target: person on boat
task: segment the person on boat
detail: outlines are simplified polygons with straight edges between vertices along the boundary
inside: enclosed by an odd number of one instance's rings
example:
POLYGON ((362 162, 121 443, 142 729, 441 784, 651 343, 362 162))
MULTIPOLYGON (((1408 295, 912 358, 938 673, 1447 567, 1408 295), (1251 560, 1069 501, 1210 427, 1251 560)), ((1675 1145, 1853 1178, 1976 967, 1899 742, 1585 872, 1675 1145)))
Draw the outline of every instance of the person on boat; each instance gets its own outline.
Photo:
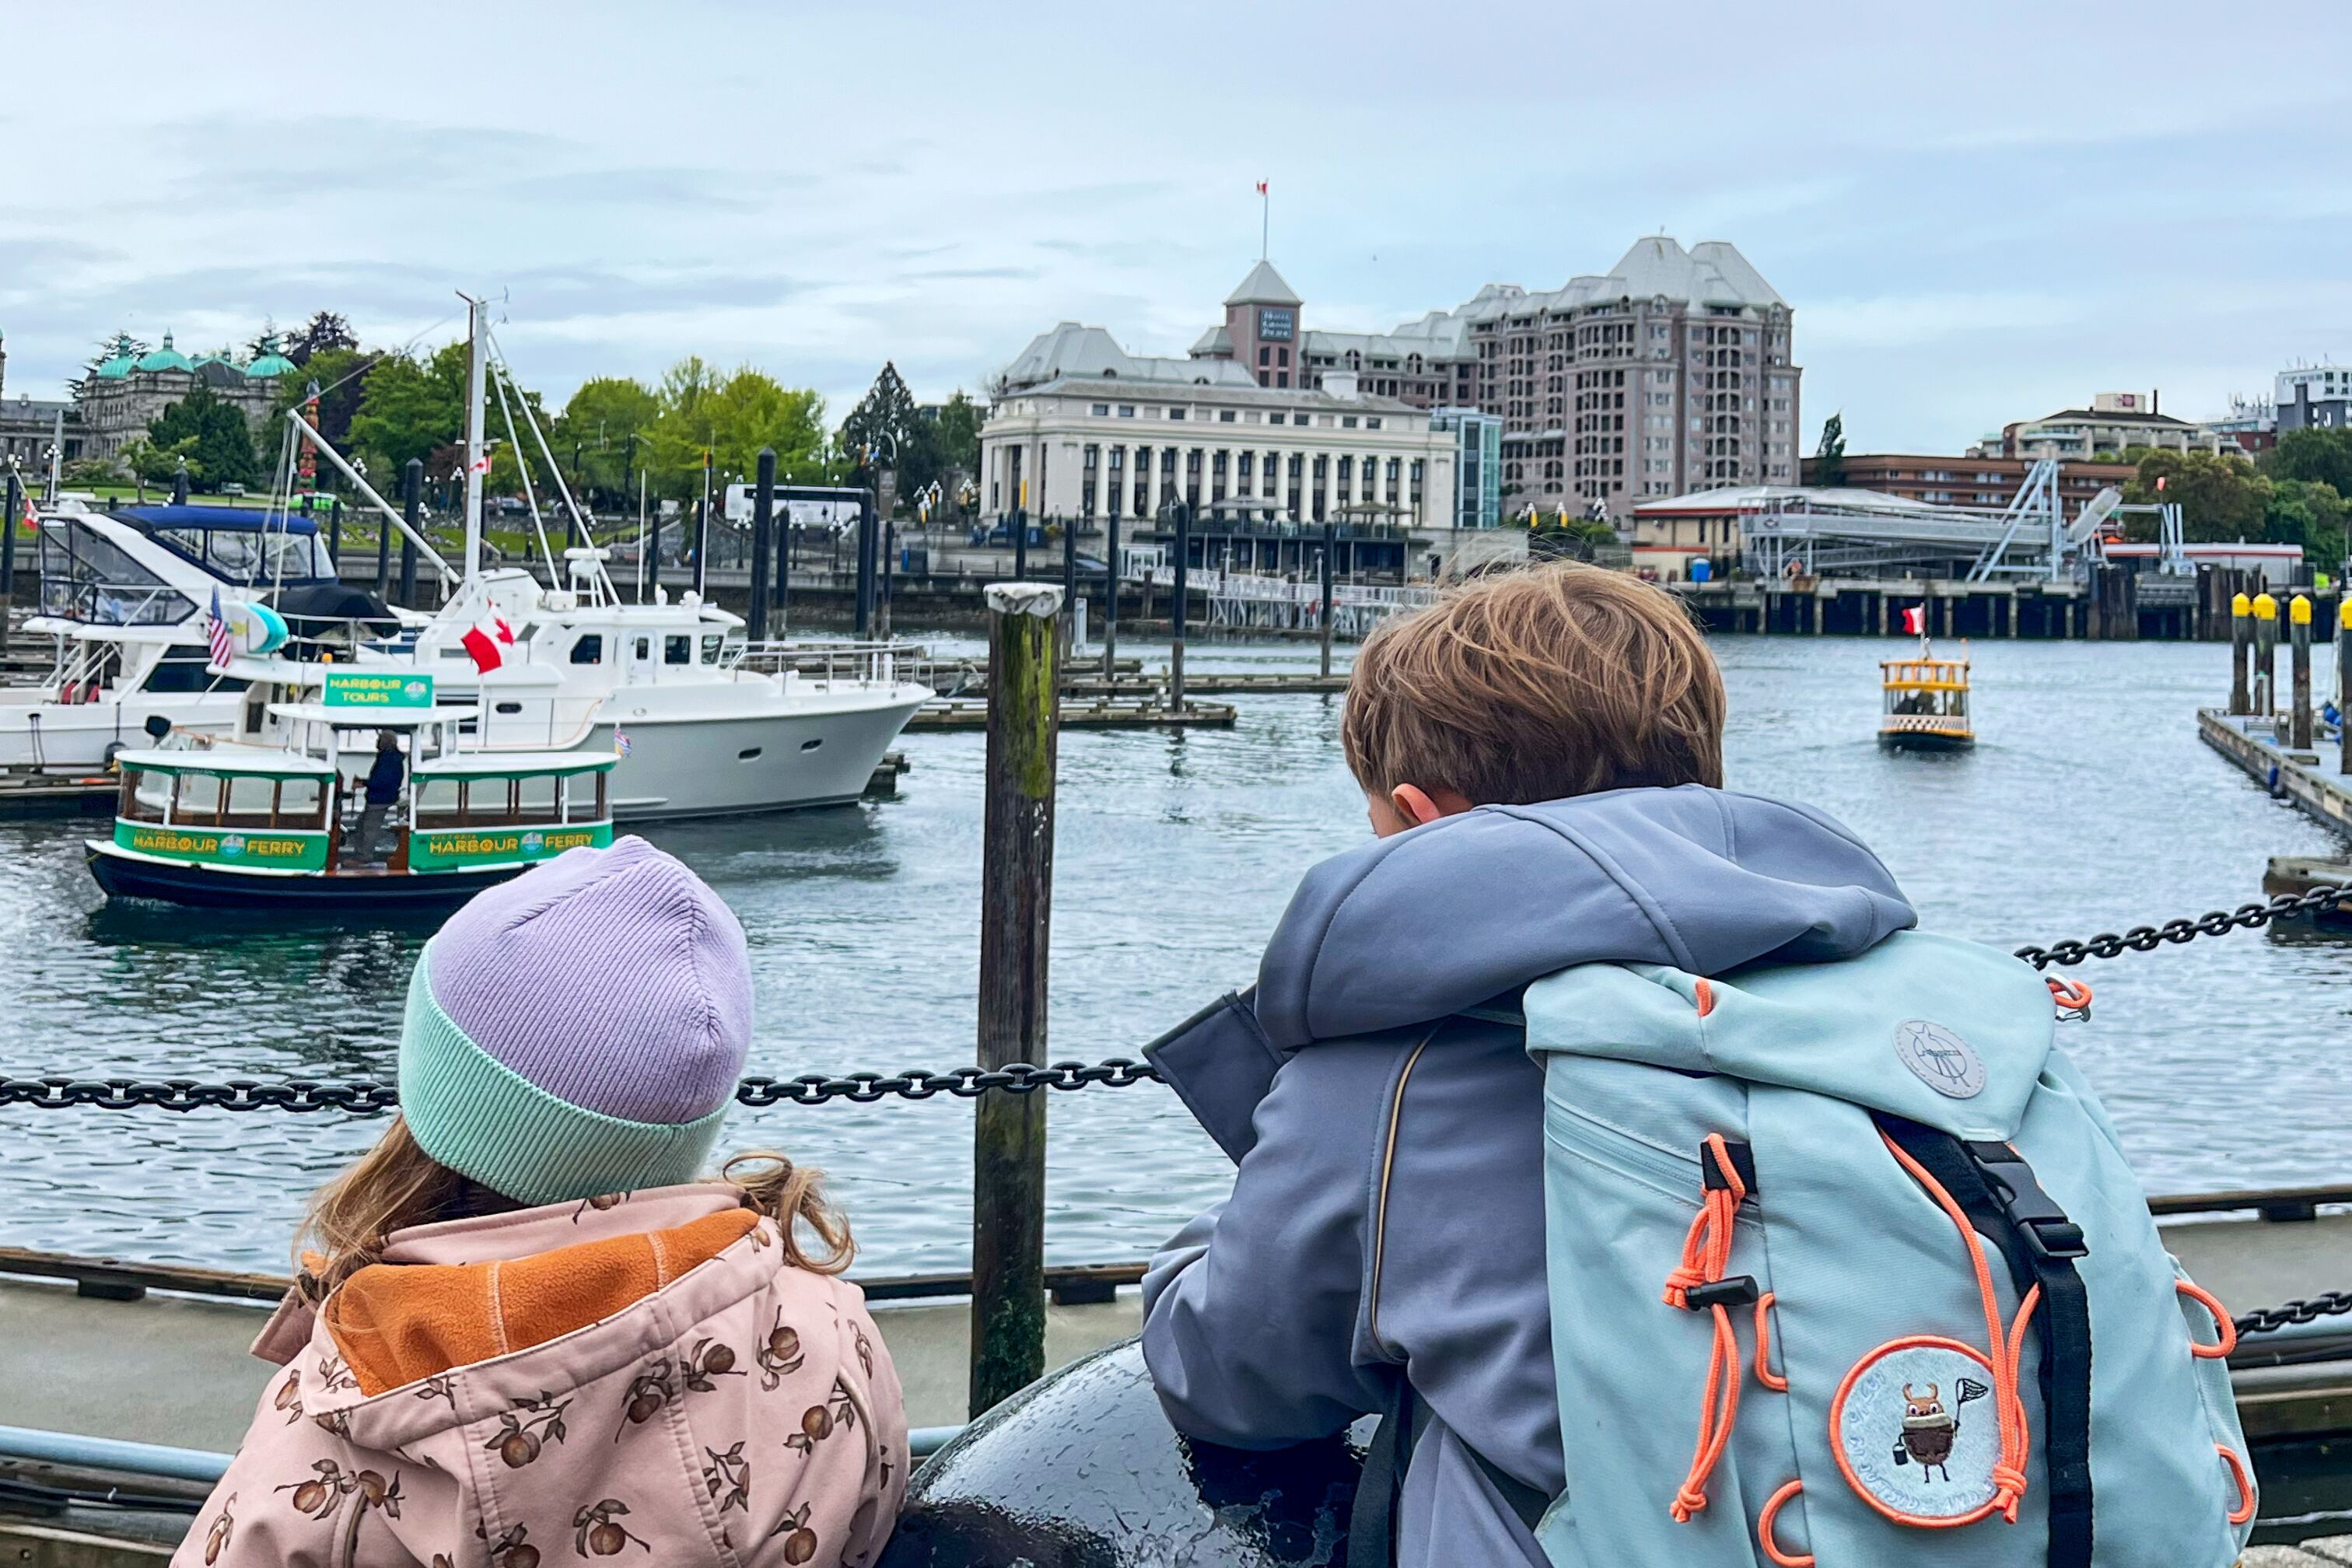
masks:
POLYGON ((752 1014, 748 946, 733 914, 691 871, 639 839, 626 837, 608 849, 577 848, 471 900, 428 942, 414 971, 399 1056, 400 1114, 380 1141, 313 1199, 296 1286, 254 1348, 276 1364, 245 1442, 173 1561, 180 1568, 484 1563, 510 1568, 564 1560, 863 1566, 890 1537, 907 1479, 906 1416, 894 1365, 856 1288, 840 1278, 853 1250, 847 1226, 823 1198, 819 1174, 774 1153, 740 1154, 698 1181, 745 1063, 752 1014))
MULTIPOLYGON (((1484 578, 1419 614, 1389 619, 1360 648, 1350 682, 1342 740, 1377 837, 1310 870, 1265 949, 1255 990, 1195 1016, 1146 1053, 1239 1168, 1230 1196, 1176 1236, 1146 1278, 1143 1352, 1171 1421, 1193 1438, 1258 1449, 1320 1437, 1412 1396, 1417 1418, 1396 1512, 1393 1561, 1417 1568, 1548 1568, 1525 1514, 1567 1489, 1547 1281, 1543 1078, 1517 1023, 1473 1017, 1538 978, 1584 962, 1656 963, 1709 975, 1757 962, 1851 958, 1914 923, 1913 910, 1875 856, 1816 809, 1721 789, 1725 689, 1703 637, 1665 592, 1599 567, 1559 565, 1484 578)), ((1666 1486, 1680 1473, 1687 1432, 1657 1441, 1666 1486)))
POLYGON ((352 847, 355 859, 371 860, 378 856, 378 843, 386 816, 401 797, 406 773, 396 733, 389 729, 377 731, 376 752, 364 784, 364 802, 352 847))

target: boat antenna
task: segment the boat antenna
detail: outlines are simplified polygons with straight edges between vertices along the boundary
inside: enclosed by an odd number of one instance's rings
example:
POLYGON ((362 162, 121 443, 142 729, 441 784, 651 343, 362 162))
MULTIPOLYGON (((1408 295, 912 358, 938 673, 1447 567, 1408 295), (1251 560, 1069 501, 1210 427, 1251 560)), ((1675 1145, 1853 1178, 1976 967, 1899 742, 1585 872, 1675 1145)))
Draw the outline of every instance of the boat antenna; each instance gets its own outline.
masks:
POLYGON ((465 581, 471 584, 479 574, 482 530, 483 478, 487 468, 484 454, 484 385, 486 324, 483 301, 458 291, 468 306, 468 361, 466 460, 464 561, 465 581))
POLYGON ((490 382, 499 400, 509 443, 515 452, 537 540, 550 568, 551 589, 561 590, 564 580, 562 568, 551 551, 530 473, 527 458, 517 436, 508 393, 509 378, 502 364, 497 367, 490 382))
MULTIPOLYGON (((516 397, 521 404, 526 423, 532 431, 539 448, 552 478, 557 493, 562 500, 583 544, 593 550, 596 544, 589 519, 572 494, 528 399, 522 396, 518 386, 516 397)), ((512 378, 509 363, 493 332, 491 336, 491 348, 501 374, 510 383, 512 378)), ((595 564, 604 592, 616 601, 618 596, 599 561, 595 564)))

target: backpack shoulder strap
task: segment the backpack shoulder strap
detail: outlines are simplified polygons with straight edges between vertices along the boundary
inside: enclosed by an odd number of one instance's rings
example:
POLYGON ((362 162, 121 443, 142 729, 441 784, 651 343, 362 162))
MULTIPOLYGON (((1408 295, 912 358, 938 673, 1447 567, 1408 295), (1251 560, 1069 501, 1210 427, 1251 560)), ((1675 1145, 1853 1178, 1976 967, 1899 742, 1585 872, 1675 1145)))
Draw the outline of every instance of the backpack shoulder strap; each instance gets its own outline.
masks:
MULTIPOLYGON (((1394 1519, 1403 1479, 1429 1415, 1428 1406, 1412 1389, 1400 1369, 1392 1394, 1366 1451, 1360 1478, 1351 1504, 1344 1568, 1391 1568, 1394 1562, 1394 1519)), ((1548 1510, 1549 1501, 1539 1490, 1505 1473, 1485 1456, 1465 1443, 1462 1446, 1484 1476, 1532 1535, 1548 1510)))

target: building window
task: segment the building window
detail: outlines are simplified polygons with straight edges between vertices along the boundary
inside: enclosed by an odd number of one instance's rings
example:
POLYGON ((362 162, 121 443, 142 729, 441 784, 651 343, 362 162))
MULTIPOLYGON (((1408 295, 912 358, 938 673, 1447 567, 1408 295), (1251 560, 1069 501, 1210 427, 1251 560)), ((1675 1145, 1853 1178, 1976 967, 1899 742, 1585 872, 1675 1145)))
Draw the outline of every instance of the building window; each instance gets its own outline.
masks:
POLYGON ((1136 416, 1136 407, 1132 405, 1120 405, 1118 410, 1118 416, 1123 418, 1131 418, 1136 416))
POLYGON ((1235 411, 1228 409, 1219 411, 1219 422, 1225 423, 1235 423, 1235 411))
POLYGON ((1101 417, 1110 416, 1110 405, 1105 403, 1098 403, 1091 405, 1090 413, 1093 416, 1101 417))
POLYGON ((1171 406, 1167 411, 1167 418, 1171 421, 1181 421, 1186 418, 1188 412, 1186 408, 1178 406, 1171 406))
POLYGON ((1261 345, 1258 351, 1258 363, 1262 368, 1271 365, 1271 352, 1270 348, 1261 345))
POLYGON ((1382 427, 1382 416, 1366 416, 1363 426, 1368 429, 1379 429, 1382 427))
POLYGON ((1287 389, 1290 384, 1289 374, 1286 371, 1277 371, 1276 385, 1279 388, 1287 389))
POLYGON ((1340 422, 1343 428, 1358 428, 1358 416, 1350 415, 1342 416, 1340 422))

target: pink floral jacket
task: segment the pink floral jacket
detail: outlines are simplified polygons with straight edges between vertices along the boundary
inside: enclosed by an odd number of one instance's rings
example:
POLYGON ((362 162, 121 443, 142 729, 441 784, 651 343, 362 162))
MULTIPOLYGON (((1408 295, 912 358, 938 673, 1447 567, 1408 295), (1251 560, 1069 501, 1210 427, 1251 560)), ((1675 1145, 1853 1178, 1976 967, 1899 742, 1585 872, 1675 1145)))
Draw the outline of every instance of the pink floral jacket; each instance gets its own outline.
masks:
POLYGON ((898 1378, 856 1286, 786 1264, 773 1223, 741 1207, 733 1188, 705 1183, 397 1232, 382 1263, 353 1276, 317 1311, 289 1300, 256 1344, 256 1353, 288 1368, 265 1392, 247 1438, 173 1561, 174 1567, 537 1568, 542 1562, 828 1565, 871 1563, 890 1535, 907 1480, 906 1423, 898 1378))

